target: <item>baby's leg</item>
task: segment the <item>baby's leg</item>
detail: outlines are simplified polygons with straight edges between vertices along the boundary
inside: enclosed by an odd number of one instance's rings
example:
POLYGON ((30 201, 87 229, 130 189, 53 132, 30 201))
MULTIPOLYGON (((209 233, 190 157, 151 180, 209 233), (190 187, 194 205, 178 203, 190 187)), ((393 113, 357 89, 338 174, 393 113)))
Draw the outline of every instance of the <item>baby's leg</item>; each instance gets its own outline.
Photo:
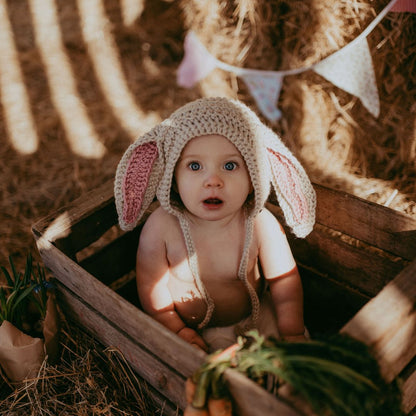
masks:
MULTIPOLYGON (((248 317, 236 324, 224 327, 212 327, 203 329, 201 335, 204 340, 209 347, 209 352, 212 352, 218 349, 224 349, 237 342, 237 338, 240 331, 239 329, 244 327, 250 323, 250 317, 248 317)), ((277 322, 270 293, 266 292, 261 301, 259 314, 259 318, 257 324, 257 328, 260 334, 266 337, 271 336, 278 338, 277 322)))

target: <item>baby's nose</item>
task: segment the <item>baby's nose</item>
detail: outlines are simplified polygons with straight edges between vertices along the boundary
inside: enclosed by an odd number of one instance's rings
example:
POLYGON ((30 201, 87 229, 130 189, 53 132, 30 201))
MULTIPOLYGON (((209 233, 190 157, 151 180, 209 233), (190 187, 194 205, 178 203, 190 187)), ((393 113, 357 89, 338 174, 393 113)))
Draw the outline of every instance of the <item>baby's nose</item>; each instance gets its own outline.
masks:
POLYGON ((221 187, 223 184, 222 178, 216 173, 210 173, 207 177, 205 181, 205 186, 208 187, 221 187))

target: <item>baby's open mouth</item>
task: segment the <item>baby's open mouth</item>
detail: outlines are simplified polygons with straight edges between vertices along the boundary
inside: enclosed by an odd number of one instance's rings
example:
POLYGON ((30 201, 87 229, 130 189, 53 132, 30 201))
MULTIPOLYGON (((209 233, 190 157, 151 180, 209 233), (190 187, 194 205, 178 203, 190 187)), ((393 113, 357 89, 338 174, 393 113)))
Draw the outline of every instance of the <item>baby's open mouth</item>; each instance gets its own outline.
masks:
POLYGON ((205 204, 214 205, 218 205, 222 203, 223 201, 221 199, 215 198, 209 198, 203 201, 205 204))

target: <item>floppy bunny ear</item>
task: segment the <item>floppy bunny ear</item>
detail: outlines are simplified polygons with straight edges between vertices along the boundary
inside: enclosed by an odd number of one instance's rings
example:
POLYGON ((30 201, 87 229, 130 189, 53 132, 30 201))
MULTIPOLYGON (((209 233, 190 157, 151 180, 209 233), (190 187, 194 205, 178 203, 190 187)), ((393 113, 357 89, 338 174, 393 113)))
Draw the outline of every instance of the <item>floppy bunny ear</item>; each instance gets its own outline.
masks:
POLYGON ((157 187, 162 171, 162 164, 157 144, 155 140, 143 142, 147 139, 151 139, 148 134, 130 146, 123 156, 117 168, 114 191, 120 227, 124 230, 130 230, 134 228, 146 209, 149 207, 155 196, 157 187))
POLYGON ((272 173, 272 183, 274 187, 279 204, 282 209, 288 224, 292 229, 296 236, 304 238, 312 231, 315 221, 316 196, 309 179, 303 168, 294 156, 286 149, 280 151, 268 147, 267 151, 272 173))

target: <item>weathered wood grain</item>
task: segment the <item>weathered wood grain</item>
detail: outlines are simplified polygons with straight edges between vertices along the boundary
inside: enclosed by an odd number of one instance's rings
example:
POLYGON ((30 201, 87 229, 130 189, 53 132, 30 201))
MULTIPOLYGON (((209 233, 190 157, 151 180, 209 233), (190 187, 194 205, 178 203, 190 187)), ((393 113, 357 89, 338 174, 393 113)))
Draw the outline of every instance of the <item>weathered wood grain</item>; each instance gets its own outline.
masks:
MULTIPOLYGON (((67 317, 80 323, 86 328, 101 342, 105 345, 111 345, 119 350, 137 373, 157 390, 183 410, 186 405, 184 390, 185 377, 174 369, 168 366, 150 351, 143 349, 142 345, 125 333, 121 331, 119 327, 106 319, 102 314, 92 308, 63 285, 58 282, 59 295, 58 300, 67 317)), ((239 410, 239 416, 249 416, 268 415, 295 416, 300 414, 294 409, 248 379, 232 370, 226 377, 230 390, 233 395, 236 405, 239 410)), ((175 410, 169 403, 165 403, 168 416, 174 414, 175 410)), ((200 365, 195 365, 195 369, 200 365)))
POLYGON ((287 404, 265 390, 241 374, 233 370, 227 370, 225 374, 226 382, 232 396, 236 402, 237 411, 239 416, 270 416, 274 415, 285 416, 300 416, 299 412, 294 409, 287 404))
MULTIPOLYGON (((317 226, 307 239, 296 239, 288 236, 297 262, 307 271, 306 294, 306 309, 315 310, 317 320, 324 320, 333 331, 341 330, 370 345, 381 365, 383 374, 389 381, 397 376, 415 358, 416 332, 416 220, 403 214, 342 192, 314 184, 317 194, 317 226), (351 236, 357 243, 339 237, 338 232, 351 236), (326 304, 324 309, 319 305, 319 299, 326 304), (331 304, 331 297, 337 298, 331 304)), ((202 363, 206 355, 192 347, 148 316, 108 286, 134 269, 135 255, 140 227, 113 240, 78 264, 77 253, 85 248, 89 253, 92 244, 117 223, 113 192, 113 184, 110 182, 35 224, 33 230, 43 261, 59 281, 61 297, 72 317, 78 320, 106 345, 115 345, 121 349, 134 368, 169 400, 183 408, 184 404, 183 381, 202 363)), ((231 371, 225 375, 241 416, 273 415, 295 416, 298 412, 241 375, 231 371)), ((409 411, 415 407, 416 398, 414 370, 407 373, 404 387, 404 405, 409 411)), ((282 213, 276 205, 270 205, 271 211, 278 216, 282 213)))
POLYGON ((137 227, 133 231, 126 233, 112 241, 96 252, 79 263, 84 269, 104 283, 108 285, 114 281, 135 269, 136 259, 136 255, 141 227, 137 227))
POLYGON ((416 259, 408 266, 374 298, 370 301, 342 328, 341 332, 346 333, 370 346, 380 365, 382 373, 389 382, 400 373, 403 369, 416 355, 416 259))
POLYGON ((416 219, 405 214, 372 202, 361 199, 348 193, 335 190, 314 183, 314 188, 317 195, 317 222, 339 231, 372 245, 409 260, 416 258, 416 219))
POLYGON ((402 392, 402 397, 403 409, 406 414, 410 413, 410 412, 416 408, 416 364, 412 367, 413 371, 407 375, 406 379, 405 379, 401 388, 402 392))
MULTIPOLYGON (((289 231, 287 235, 292 251, 297 262, 306 267, 318 270, 321 275, 328 275, 329 277, 359 290, 368 296, 374 296, 409 263, 401 258, 393 258, 377 251, 354 245, 340 239, 338 235, 331 233, 326 229, 317 226, 306 239, 296 239, 289 231)), ((267 208, 279 218, 281 209, 268 203, 267 208)))
POLYGON ((190 345, 120 296, 93 276, 88 273, 76 263, 63 254, 60 250, 52 245, 47 247, 40 247, 40 252, 45 265, 54 272, 54 276, 76 295, 84 300, 94 309, 101 312, 108 320, 116 325, 123 331, 142 344, 144 348, 153 351, 155 355, 159 356, 161 361, 178 370, 185 376, 190 375, 203 360, 206 355, 190 345))
POLYGON ((38 221, 31 229, 36 239, 42 237, 53 243, 68 255, 69 257, 74 258, 76 253, 89 245, 103 235, 109 228, 117 223, 117 218, 114 200, 112 184, 109 182, 88 193, 48 216, 38 221))
MULTIPOLYGON (((164 365, 157 356, 146 350, 126 333, 121 332, 119 328, 105 318, 103 315, 91 308, 81 299, 61 284, 58 283, 58 301, 65 314, 68 319, 73 320, 85 328, 99 341, 104 345, 110 346, 119 350, 137 373, 140 376, 149 383, 165 397, 177 405, 183 408, 186 404, 183 389, 185 378, 176 371, 168 366, 164 365)), ((172 415, 176 414, 176 409, 168 403, 163 403, 167 413, 172 415)))

